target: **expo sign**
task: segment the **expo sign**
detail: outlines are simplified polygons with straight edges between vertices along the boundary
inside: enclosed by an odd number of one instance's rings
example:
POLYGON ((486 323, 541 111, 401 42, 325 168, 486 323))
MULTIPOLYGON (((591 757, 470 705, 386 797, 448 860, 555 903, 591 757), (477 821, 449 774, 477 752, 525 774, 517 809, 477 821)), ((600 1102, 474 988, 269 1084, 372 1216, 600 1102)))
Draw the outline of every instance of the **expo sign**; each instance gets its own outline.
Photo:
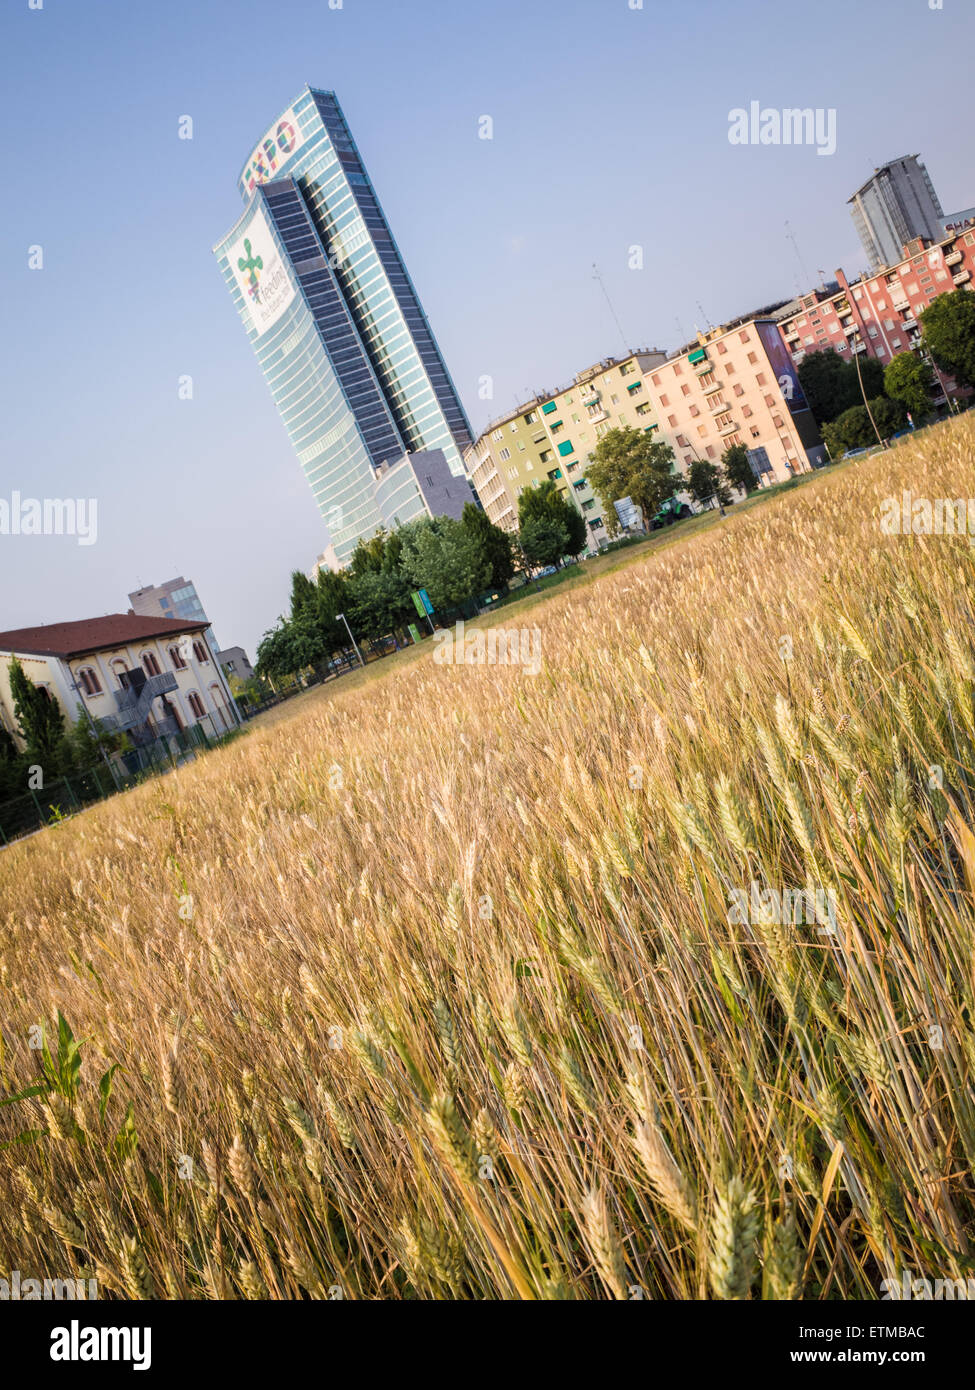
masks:
POLYGON ((289 109, 256 147, 241 175, 241 184, 246 194, 251 194, 256 186, 277 176, 283 166, 304 142, 293 108, 289 109))

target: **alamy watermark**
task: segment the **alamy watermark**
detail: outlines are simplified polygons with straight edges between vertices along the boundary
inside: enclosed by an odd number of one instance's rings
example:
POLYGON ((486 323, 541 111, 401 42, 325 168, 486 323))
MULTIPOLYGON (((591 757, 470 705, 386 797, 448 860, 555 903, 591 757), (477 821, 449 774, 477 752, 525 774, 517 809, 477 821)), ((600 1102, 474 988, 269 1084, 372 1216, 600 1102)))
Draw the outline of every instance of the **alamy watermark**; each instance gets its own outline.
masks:
POLYGON ((8 499, 0 496, 0 536, 75 536, 79 545, 93 545, 97 539, 97 499, 66 499, 25 497, 15 489, 8 499))
POLYGON ((758 100, 752 100, 747 108, 735 108, 728 112, 729 127, 728 140, 732 145, 800 145, 815 146, 818 156, 827 156, 835 153, 837 146, 836 133, 837 113, 835 108, 763 108, 758 100))
POLYGON ((96 1279, 52 1278, 39 1279, 32 1277, 22 1278, 20 1270, 12 1270, 9 1279, 0 1278, 0 1301, 37 1301, 42 1300, 89 1301, 98 1300, 98 1285, 96 1279))
POLYGON ((905 489, 900 498, 888 497, 881 503, 881 532, 891 535, 967 535, 970 545, 975 545, 975 498, 937 498, 917 497, 905 489))
POLYGON ((530 629, 498 628, 465 632, 465 623, 461 619, 453 629, 439 629, 433 636, 434 648, 433 657, 434 663, 449 665, 492 665, 521 666, 530 675, 538 675, 541 669, 541 632, 539 628, 530 629))
POLYGON ((730 894, 728 910, 728 923, 734 925, 769 923, 777 925, 804 923, 817 926, 821 934, 835 935, 837 918, 835 894, 832 889, 786 888, 778 889, 762 888, 754 879, 747 889, 733 889, 730 894))
POLYGON ((899 1279, 889 1278, 881 1282, 881 1299, 886 1300, 923 1300, 930 1301, 975 1299, 975 1278, 953 1280, 940 1278, 930 1279, 925 1276, 914 1277, 912 1271, 904 1269, 899 1279))

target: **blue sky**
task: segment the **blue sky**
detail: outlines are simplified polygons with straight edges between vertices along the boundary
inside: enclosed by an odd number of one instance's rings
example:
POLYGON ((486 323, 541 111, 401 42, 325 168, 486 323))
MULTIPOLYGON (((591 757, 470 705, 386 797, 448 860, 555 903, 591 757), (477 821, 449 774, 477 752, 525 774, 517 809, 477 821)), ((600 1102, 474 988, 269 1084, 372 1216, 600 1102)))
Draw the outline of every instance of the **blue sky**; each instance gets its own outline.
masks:
POLYGON ((0 537, 0 629, 125 610, 128 591, 181 573, 194 580, 221 641, 250 649, 286 605, 290 570, 308 567, 325 542, 324 530, 210 250, 241 212, 235 177, 257 139, 306 82, 336 90, 475 429, 536 389, 550 389, 623 344, 591 269, 597 262, 630 346, 674 347, 701 327, 791 295, 820 271, 857 273, 864 263, 845 200, 878 163, 907 152, 922 154, 947 213, 975 204, 970 92, 975 13, 969 0, 819 0, 807 6, 772 0, 697 0, 693 5, 627 0, 348 0, 333 10, 327 0, 170 0, 164 6, 129 0, 7 0, 0 21, 5 129, 0 495, 98 498, 98 543, 85 548, 69 537, 0 537), (750 103, 837 109, 837 153, 823 158, 811 147, 730 146, 728 112, 750 103), (28 269, 28 247, 43 247, 43 270, 28 269), (178 400, 180 376, 193 377, 193 400, 178 400), (177 139, 181 116, 193 117, 194 139, 177 139), (643 271, 627 268, 631 246, 643 247, 643 271), (492 116, 494 139, 478 139, 478 119, 492 116), (494 400, 478 399, 481 377, 493 377, 494 400))

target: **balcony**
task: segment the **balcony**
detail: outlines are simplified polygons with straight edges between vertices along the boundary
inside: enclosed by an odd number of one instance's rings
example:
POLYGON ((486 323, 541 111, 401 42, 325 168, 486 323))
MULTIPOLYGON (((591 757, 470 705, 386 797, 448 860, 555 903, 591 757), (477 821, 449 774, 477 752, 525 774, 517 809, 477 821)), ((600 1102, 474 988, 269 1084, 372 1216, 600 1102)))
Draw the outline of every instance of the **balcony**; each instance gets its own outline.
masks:
POLYGON ((598 410, 589 412, 587 418, 594 423, 599 423, 609 418, 609 412, 604 408, 600 406, 598 410))
POLYGON ((910 310, 910 301, 902 297, 900 298, 892 298, 892 306, 895 311, 902 312, 910 310))
POLYGON ((955 249, 944 256, 946 266, 950 266, 961 263, 963 259, 963 252, 959 249, 955 249))
POLYGON ((715 381, 703 387, 705 396, 709 396, 724 389, 724 383, 720 381, 715 381))
POLYGON ((738 424, 733 421, 720 428, 719 435, 723 437, 735 432, 739 429, 738 424))
POLYGON ((708 361, 707 351, 703 346, 688 353, 688 363, 694 366, 698 366, 708 361))
POLYGON ((799 339, 800 335, 797 329, 792 328, 785 331, 784 336, 787 342, 799 339))
POLYGON ((853 336, 858 332, 858 328, 856 324, 853 323, 845 325, 843 331, 848 336, 853 336))
POLYGON ((580 400, 582 405, 587 408, 597 405, 600 399, 600 394, 598 390, 594 389, 590 389, 580 394, 580 400))
POLYGON ((152 704, 157 697, 179 689, 176 677, 171 672, 145 678, 140 668, 128 673, 130 684, 128 688, 115 691, 114 696, 118 713, 118 726, 124 730, 131 730, 144 725, 149 716, 152 704))
POLYGON ((724 400, 719 401, 709 401, 709 407, 712 415, 717 415, 728 410, 728 402, 724 400))
POLYGON ((909 330, 917 328, 917 320, 912 314, 902 320, 901 327, 906 330, 909 330))
POLYGON ((952 278, 954 285, 960 285, 966 283, 971 279, 971 272, 966 269, 953 275, 952 278))

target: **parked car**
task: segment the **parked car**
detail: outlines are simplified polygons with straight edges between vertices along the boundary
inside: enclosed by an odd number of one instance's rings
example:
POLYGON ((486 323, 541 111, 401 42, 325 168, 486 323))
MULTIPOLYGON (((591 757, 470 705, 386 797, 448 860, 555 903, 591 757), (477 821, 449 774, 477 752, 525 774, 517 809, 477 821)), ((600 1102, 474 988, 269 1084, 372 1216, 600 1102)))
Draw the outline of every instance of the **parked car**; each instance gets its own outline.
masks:
POLYGON ((556 566, 550 565, 539 570, 535 577, 538 578, 556 574, 558 572, 556 566))

